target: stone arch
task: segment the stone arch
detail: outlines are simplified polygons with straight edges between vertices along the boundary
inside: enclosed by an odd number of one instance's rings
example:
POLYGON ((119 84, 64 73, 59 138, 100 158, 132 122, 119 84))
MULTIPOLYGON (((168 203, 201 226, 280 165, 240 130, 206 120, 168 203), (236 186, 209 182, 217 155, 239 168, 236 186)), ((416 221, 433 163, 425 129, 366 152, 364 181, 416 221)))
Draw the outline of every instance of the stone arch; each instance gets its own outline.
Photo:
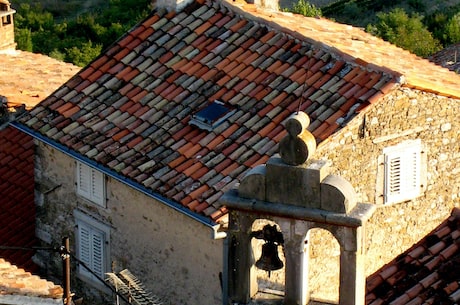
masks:
POLYGON ((312 226, 308 231, 306 239, 308 243, 309 252, 307 257, 309 269, 308 272, 309 293, 311 298, 325 300, 331 303, 337 303, 339 299, 340 265, 341 246, 336 236, 329 230, 321 226, 312 226))
MULTIPOLYGON (((272 271, 269 276, 268 272, 257 268, 255 268, 255 272, 254 276, 256 277, 257 284, 259 291, 261 290, 284 291, 284 286, 285 276, 284 270, 286 263, 284 252, 284 247, 280 246, 282 247, 278 247, 278 255, 284 266, 283 268, 275 271, 272 271)), ((258 231, 263 229, 266 224, 272 225, 276 225, 278 230, 282 233, 282 230, 278 223, 274 220, 269 218, 258 218, 253 221, 251 228, 252 232, 258 231)), ((251 242, 252 251, 254 259, 254 265, 261 256, 262 252, 262 246, 264 243, 264 241, 260 239, 252 238, 250 242, 251 242)))

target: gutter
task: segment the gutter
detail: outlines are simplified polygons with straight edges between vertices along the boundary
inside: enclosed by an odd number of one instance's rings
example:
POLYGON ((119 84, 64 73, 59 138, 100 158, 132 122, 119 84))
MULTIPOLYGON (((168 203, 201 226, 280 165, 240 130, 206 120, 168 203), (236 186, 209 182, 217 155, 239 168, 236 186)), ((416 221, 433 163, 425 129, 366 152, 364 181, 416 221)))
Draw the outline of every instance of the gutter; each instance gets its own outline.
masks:
POLYGON ((158 194, 140 184, 133 181, 106 167, 101 165, 96 162, 77 153, 73 150, 48 138, 41 134, 13 120, 10 125, 40 141, 87 165, 95 168, 107 175, 135 189, 146 195, 187 216, 212 229, 211 237, 214 239, 221 239, 226 237, 226 233, 219 230, 221 225, 216 223, 204 216, 195 213, 181 205, 158 194))

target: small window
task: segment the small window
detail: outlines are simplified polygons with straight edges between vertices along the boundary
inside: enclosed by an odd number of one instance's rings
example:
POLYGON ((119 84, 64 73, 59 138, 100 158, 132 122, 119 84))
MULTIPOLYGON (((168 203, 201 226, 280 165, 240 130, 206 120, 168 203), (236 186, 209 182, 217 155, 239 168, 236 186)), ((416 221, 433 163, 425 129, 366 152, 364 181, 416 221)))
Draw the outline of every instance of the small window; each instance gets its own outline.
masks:
POLYGON ((76 222, 76 238, 77 258, 85 265, 79 264, 78 267, 78 274, 85 278, 95 282, 95 284, 104 284, 96 277, 104 278, 105 274, 108 270, 109 252, 110 231, 109 227, 101 223, 79 211, 74 211, 74 214, 76 222), (89 271, 86 267, 90 269, 89 271))
POLYGON ((223 121, 234 113, 234 108, 221 102, 217 100, 211 103, 210 103, 205 107, 193 114, 189 123, 205 130, 212 131, 216 127, 222 123, 223 121))
POLYGON ((384 149, 384 170, 385 174, 384 179, 384 203, 387 204, 396 203, 415 198, 421 194, 422 185, 421 180, 421 140, 416 140, 414 141, 407 141, 398 145, 384 149))
POLYGON ((77 194, 101 206, 105 207, 105 183, 104 175, 99 171, 87 165, 77 161, 77 194))

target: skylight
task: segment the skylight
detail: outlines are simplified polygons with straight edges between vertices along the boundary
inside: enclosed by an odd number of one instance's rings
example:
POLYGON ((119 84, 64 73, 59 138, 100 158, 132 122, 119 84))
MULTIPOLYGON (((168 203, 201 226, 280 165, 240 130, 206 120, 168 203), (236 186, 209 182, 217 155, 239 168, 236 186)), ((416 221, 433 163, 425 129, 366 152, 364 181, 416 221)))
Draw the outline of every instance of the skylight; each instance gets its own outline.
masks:
POLYGON ((235 109, 228 105, 226 105, 222 102, 216 100, 216 101, 210 103, 205 107, 193 114, 189 124, 194 125, 201 129, 212 131, 216 127, 221 124, 224 120, 234 113, 235 109))

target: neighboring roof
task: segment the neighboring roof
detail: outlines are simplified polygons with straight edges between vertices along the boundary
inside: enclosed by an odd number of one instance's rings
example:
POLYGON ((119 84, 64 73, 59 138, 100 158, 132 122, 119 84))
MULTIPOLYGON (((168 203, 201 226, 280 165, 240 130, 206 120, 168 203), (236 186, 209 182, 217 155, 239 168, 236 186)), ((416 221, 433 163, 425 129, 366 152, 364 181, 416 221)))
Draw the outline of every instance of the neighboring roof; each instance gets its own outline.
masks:
POLYGON ((0 257, 0 304, 50 304, 62 304, 63 288, 38 276, 17 267, 0 257))
POLYGON ((25 104, 27 108, 31 108, 48 96, 66 81, 78 72, 81 68, 68 63, 62 62, 44 55, 16 50, 0 51, 0 59, 1 63, 0 76, 0 95, 6 96, 10 107, 25 104))
POLYGON ((225 221, 226 209, 218 204, 219 197, 236 183, 248 169, 264 163, 277 151, 277 145, 286 132, 281 123, 290 115, 299 110, 307 112, 311 119, 310 129, 319 143, 338 130, 359 111, 378 100, 399 84, 407 81, 409 86, 460 97, 460 91, 453 83, 457 75, 347 25, 340 25, 327 20, 271 12, 267 15, 250 5, 244 5, 244 11, 227 3, 213 2, 189 4, 182 12, 171 13, 158 9, 121 38, 93 62, 23 117, 16 126, 76 157, 95 165, 123 181, 153 195, 159 195, 176 208, 206 217, 214 222, 225 221), (188 124, 192 115, 214 99, 235 107, 235 111, 211 132, 188 124), (423 79, 415 74, 416 69, 430 79, 423 79), (378 67, 374 62, 390 67, 378 67), (440 87, 442 79, 449 80, 440 87))
POLYGON ((366 304, 372 305, 383 304, 399 305, 404 304, 412 305, 423 304, 434 304, 439 305, 460 303, 460 209, 456 208, 452 212, 451 216, 420 241, 395 259, 367 278, 366 304))
POLYGON ((446 68, 457 73, 460 73, 460 43, 457 43, 441 50, 431 56, 430 56, 429 60, 436 64, 446 68))
MULTIPOLYGON (((36 246, 35 225, 34 176, 34 145, 32 137, 12 127, 8 127, 0 131, 0 242, 0 246, 31 247, 36 246)), ((34 254, 34 251, 0 250, 0 256, 17 265, 32 271, 36 271, 36 267, 31 259, 34 254)))
MULTIPOLYGON (((36 246, 35 227, 34 174, 34 149, 33 138, 12 127, 0 126, 0 217, 2 221, 0 227, 0 246, 32 247, 36 246)), ((27 108, 31 108, 37 104, 75 74, 81 68, 51 58, 43 55, 14 50, 0 51, 1 68, 0 73, 0 95, 7 98, 10 110, 24 103, 27 108)), ((34 272, 38 267, 32 262, 33 251, 0 250, 0 256, 18 266, 34 272)), ((0 123, 4 121, 0 117, 0 123)))

